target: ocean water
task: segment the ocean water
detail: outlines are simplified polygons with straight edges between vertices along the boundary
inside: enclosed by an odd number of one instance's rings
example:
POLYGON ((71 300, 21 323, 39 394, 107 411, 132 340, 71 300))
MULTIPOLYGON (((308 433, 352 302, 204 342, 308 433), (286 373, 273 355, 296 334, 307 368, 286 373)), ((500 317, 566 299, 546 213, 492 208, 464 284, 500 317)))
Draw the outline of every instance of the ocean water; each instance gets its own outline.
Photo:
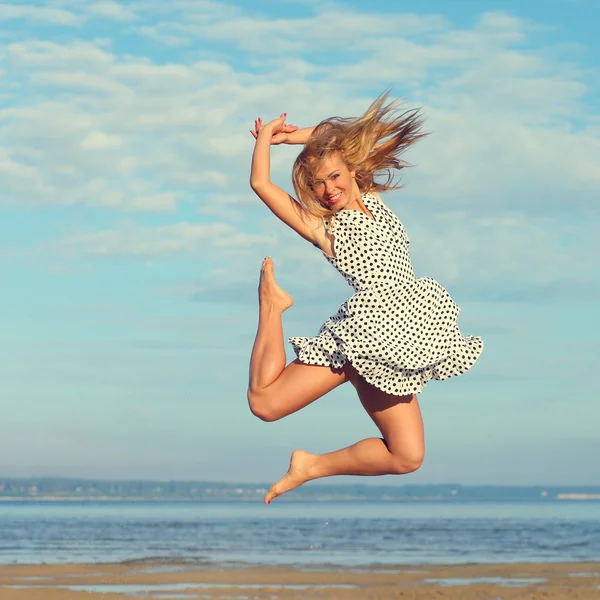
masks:
POLYGON ((276 501, 269 506, 254 502, 0 502, 0 563, 97 563, 131 561, 151 561, 163 568, 178 562, 217 564, 353 566, 525 562, 600 561, 600 502, 584 501, 522 502, 317 502, 276 501))

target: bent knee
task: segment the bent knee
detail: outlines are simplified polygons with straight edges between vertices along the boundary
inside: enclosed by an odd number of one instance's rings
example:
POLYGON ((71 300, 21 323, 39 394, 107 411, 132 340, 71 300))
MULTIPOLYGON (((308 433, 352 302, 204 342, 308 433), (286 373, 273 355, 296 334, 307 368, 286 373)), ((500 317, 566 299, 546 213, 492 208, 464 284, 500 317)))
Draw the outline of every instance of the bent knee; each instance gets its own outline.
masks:
POLYGON ((406 454, 401 456, 394 456, 394 468, 396 474, 408 474, 417 471, 422 466, 424 459, 424 452, 415 452, 410 454, 406 454))
POLYGON ((272 407, 267 396, 263 393, 249 389, 247 395, 249 407, 252 414, 264 422, 272 422, 277 420, 280 418, 275 412, 272 407))

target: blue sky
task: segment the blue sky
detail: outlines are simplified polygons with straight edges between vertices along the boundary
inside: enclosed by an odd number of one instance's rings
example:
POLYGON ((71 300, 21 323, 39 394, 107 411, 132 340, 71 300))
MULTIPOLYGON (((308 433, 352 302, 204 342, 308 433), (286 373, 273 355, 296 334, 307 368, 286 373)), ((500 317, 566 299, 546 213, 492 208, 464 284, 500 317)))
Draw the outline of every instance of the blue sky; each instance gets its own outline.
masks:
MULTIPOLYGON (((287 419, 266 425, 251 416, 246 405, 247 364, 256 327, 256 279, 262 256, 273 256, 280 281, 297 301, 285 318, 285 335, 312 335, 351 291, 317 251, 276 222, 248 187, 252 119, 287 112, 289 121, 305 127, 331 115, 356 116, 388 86, 410 106, 421 106, 430 135, 406 156, 416 167, 405 171, 403 188, 384 197, 408 229, 416 275, 436 277, 460 303, 462 332, 485 337, 486 351, 472 372, 451 381, 430 383, 420 398, 426 426, 427 454, 423 469, 405 478, 384 478, 386 483, 433 482, 520 484, 593 484, 598 482, 600 404, 598 380, 600 276, 598 272, 600 163, 600 51, 593 27, 600 19, 598 0, 494 1, 352 1, 216 2, 196 0, 120 2, 51 0, 0 4, 0 174, 1 359, 0 364, 0 475, 50 475, 270 481, 284 472, 291 450, 328 451, 377 433, 348 385, 287 419)), ((273 152, 274 180, 290 189, 290 168, 298 147, 276 147, 273 152)))

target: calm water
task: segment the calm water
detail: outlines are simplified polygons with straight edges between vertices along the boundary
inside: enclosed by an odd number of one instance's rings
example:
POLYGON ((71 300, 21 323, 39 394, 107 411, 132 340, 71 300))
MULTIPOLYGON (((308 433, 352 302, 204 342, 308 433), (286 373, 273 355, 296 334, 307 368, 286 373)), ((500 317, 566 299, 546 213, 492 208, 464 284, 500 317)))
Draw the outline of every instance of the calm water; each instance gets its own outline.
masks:
POLYGON ((32 503, 4 502, 0 504, 0 563, 116 562, 130 560, 152 560, 160 564, 181 561, 216 563, 286 564, 303 565, 364 565, 545 561, 600 561, 600 502, 485 503, 481 502, 295 502, 287 501, 265 506, 259 503, 145 503, 135 502, 101 503, 81 502, 32 503))

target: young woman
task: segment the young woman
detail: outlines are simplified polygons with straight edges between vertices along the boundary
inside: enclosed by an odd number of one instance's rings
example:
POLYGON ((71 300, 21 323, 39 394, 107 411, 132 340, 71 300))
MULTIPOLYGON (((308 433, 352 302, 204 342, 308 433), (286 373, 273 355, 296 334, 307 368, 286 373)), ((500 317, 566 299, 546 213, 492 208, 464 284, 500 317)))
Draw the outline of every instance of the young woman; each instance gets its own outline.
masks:
POLYGON ((263 260, 259 288, 259 323, 250 363, 248 398, 251 412, 263 421, 274 421, 299 410, 340 385, 351 382, 362 404, 383 437, 364 439, 346 448, 318 456, 298 449, 292 454, 289 470, 265 495, 266 502, 313 479, 337 475, 375 475, 411 473, 421 466, 424 455, 424 431, 417 395, 431 378, 442 380, 464 372, 474 364, 483 349, 481 338, 461 335, 457 323, 459 308, 441 285, 431 278, 415 278, 409 255, 409 242, 401 223, 377 193, 394 188, 391 175, 406 165, 398 156, 422 136, 418 111, 399 112, 397 102, 388 102, 386 93, 377 99, 360 119, 330 118, 313 128, 301 129, 285 123, 286 114, 264 125, 259 118, 252 133, 256 140, 251 169, 251 188, 277 217, 324 253, 325 258, 343 275, 356 292, 323 325, 315 338, 297 337, 289 338, 298 358, 286 366, 281 314, 293 304, 292 298, 276 284, 272 259, 263 260), (306 144, 293 165, 293 180, 297 201, 270 181, 270 145, 279 143, 306 144), (387 174, 386 182, 375 178, 387 174))

